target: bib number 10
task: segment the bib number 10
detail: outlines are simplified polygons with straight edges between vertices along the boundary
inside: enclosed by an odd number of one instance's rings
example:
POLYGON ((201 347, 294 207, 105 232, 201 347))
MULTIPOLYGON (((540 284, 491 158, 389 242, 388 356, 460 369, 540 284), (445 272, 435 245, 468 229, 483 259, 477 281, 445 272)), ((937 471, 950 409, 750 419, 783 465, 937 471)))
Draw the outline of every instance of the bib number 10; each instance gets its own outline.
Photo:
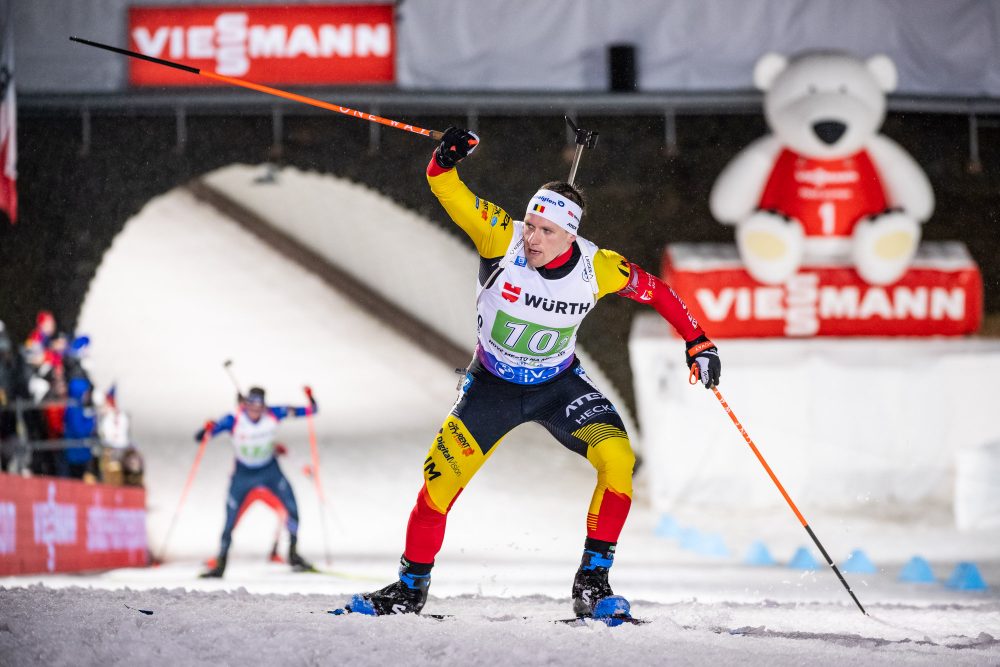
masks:
POLYGON ((546 328, 536 324, 512 317, 502 311, 498 311, 491 332, 492 339, 501 346, 506 349, 519 354, 529 356, 552 356, 560 353, 568 346, 576 327, 556 328, 546 328))

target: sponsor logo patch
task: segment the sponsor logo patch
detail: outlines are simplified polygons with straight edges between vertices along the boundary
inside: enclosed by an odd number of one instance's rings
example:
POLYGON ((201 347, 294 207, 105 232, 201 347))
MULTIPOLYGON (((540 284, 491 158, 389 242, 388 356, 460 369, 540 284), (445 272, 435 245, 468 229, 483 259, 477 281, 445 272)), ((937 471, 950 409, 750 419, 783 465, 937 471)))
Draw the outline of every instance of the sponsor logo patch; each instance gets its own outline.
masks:
POLYGON ((511 285, 509 282, 505 282, 502 291, 502 295, 504 299, 512 303, 517 302, 520 297, 522 291, 521 287, 511 285))

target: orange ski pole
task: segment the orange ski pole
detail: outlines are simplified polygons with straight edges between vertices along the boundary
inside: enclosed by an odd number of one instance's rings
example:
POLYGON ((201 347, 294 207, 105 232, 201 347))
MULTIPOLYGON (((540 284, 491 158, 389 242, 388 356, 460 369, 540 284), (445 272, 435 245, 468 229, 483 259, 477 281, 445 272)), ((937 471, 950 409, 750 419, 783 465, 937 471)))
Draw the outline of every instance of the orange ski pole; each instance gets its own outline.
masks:
POLYGON ((413 125, 382 117, 373 114, 326 102, 317 99, 205 70, 163 59, 150 56, 133 51, 71 36, 70 40, 86 45, 110 51, 134 58, 177 69, 228 84, 253 90, 274 96, 373 122, 428 137, 436 141, 440 140, 444 134, 440 131, 424 129, 413 125))
POLYGON ((154 563, 162 563, 166 555, 169 542, 178 518, 180 514, 188 493, 192 485, 209 440, 212 436, 212 422, 205 423, 204 435, 199 446, 195 459, 190 470, 177 507, 168 528, 161 550, 161 555, 158 560, 154 559, 154 563))
MULTIPOLYGON (((785 489, 723 397, 717 386, 712 384, 711 388, 721 405, 767 473, 795 515, 853 600, 863 614, 868 615, 864 608, 831 558, 785 489)), ((689 378, 689 384, 697 384, 699 374, 697 370, 698 366, 695 362, 691 367, 689 378)))
POLYGON ((329 567, 331 561, 325 512, 326 503, 321 481, 319 454, 313 416, 312 402, 313 398, 311 388, 307 386, 304 389, 310 404, 306 406, 306 415, 311 451, 313 476, 319 501, 321 525, 324 543, 325 561, 329 567))

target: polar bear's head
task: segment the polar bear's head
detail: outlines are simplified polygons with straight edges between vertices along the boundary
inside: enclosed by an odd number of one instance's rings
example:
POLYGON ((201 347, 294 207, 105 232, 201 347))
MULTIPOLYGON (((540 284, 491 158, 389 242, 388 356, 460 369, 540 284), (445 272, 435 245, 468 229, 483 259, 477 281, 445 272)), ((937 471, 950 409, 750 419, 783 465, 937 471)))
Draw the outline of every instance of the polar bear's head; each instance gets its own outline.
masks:
POLYGON ((800 154, 817 159, 835 159, 849 156, 859 151, 879 129, 884 119, 886 105, 885 94, 896 87, 896 70, 894 64, 886 55, 876 55, 865 61, 842 52, 811 52, 790 60, 780 54, 768 53, 759 60, 754 70, 754 81, 757 87, 765 92, 764 105, 766 119, 771 129, 784 145, 800 154))

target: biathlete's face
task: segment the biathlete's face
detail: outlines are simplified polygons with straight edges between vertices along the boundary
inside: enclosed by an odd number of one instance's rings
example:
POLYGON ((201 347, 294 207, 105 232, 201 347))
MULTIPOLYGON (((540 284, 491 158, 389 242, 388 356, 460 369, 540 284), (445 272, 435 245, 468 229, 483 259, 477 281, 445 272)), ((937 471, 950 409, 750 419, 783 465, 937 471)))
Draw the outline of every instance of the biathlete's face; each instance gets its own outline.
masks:
POLYGON ((528 213, 525 219, 523 233, 526 258, 529 265, 534 268, 539 268, 544 266, 567 251, 575 240, 576 236, 566 231, 557 225, 533 213, 528 213))
POLYGON ((251 420, 255 422, 259 420, 263 414, 264 410, 264 406, 261 402, 245 402, 245 409, 246 413, 251 420))

